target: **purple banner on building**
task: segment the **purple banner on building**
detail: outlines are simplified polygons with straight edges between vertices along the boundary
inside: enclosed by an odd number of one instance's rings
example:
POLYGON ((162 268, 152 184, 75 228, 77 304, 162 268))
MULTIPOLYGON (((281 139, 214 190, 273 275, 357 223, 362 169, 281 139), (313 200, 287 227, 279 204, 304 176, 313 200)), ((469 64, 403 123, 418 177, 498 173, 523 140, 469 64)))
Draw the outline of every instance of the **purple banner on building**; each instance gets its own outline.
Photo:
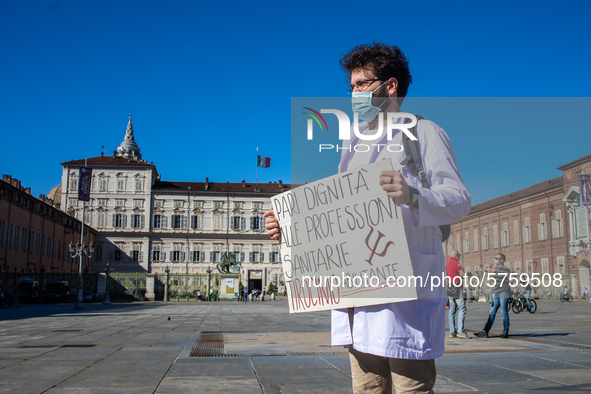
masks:
POLYGON ((580 203, 581 206, 586 206, 591 205, 591 175, 579 175, 579 181, 580 203))
POLYGON ((79 181, 78 200, 83 201, 89 201, 90 199, 91 180, 92 172, 92 168, 82 167, 81 166, 79 174, 79 181))

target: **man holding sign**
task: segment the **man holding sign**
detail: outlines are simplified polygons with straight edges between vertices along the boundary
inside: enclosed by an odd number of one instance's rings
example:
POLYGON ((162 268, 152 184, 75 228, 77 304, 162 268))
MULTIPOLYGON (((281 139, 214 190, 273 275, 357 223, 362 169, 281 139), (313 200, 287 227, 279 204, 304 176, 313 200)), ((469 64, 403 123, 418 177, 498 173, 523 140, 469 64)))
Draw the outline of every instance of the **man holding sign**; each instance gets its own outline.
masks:
MULTIPOLYGON (((341 65, 350 78, 353 109, 360 119, 357 136, 349 140, 344 139, 339 174, 382 160, 391 160, 393 170, 382 171, 379 177, 368 180, 380 185, 385 195, 399 205, 414 275, 421 278, 422 285, 416 288, 416 300, 332 310, 332 345, 349 347, 354 393, 391 393, 393 382, 397 393, 432 393, 436 375, 434 359, 444 354, 445 320, 444 284, 440 279, 445 273, 441 226, 461 220, 468 214, 470 207, 470 196, 460 176, 452 146, 446 132, 431 121, 419 120, 416 128, 424 180, 413 174, 409 166, 410 153, 396 148, 405 145, 401 136, 409 131, 402 127, 385 136, 367 152, 356 151, 355 146, 364 140, 358 134, 366 136, 376 134, 375 130, 387 123, 404 123, 399 108, 412 80, 406 58, 398 47, 378 43, 371 45, 360 45, 348 52, 341 60, 341 65), (394 115, 399 118, 383 120, 394 115)), ((272 239, 280 239, 279 223, 272 210, 265 213, 267 230, 272 239)))

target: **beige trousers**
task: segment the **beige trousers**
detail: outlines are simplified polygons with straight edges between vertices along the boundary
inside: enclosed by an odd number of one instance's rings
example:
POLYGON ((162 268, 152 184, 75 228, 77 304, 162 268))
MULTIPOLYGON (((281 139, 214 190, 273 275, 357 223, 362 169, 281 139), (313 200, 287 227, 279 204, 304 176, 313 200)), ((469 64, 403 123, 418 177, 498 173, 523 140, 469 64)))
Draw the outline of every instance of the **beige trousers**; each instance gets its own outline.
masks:
POLYGON ((432 394, 436 378, 436 370, 434 360, 415 360, 388 358, 360 352, 349 346, 349 352, 351 365, 354 394, 368 393, 375 394, 392 394, 392 384, 394 384, 395 394, 416 394, 421 393, 428 394, 432 394))

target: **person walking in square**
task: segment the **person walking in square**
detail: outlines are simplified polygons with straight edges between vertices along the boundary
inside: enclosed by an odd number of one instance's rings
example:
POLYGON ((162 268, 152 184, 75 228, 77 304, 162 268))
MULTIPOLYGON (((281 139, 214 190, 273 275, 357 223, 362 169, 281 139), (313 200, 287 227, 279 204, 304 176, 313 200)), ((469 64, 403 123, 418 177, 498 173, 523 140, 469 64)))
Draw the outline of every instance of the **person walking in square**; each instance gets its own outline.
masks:
POLYGON ((527 301, 527 311, 531 311, 531 305, 530 300, 532 289, 531 285, 528 279, 527 281, 522 281, 521 285, 522 283, 524 297, 527 301))
POLYGON ((448 288, 449 307, 448 318, 448 322, 450 334, 448 335, 452 338, 456 337, 466 339, 470 337, 464 332, 464 324, 466 313, 466 307, 463 292, 462 278, 464 274, 464 271, 459 262, 460 254, 455 248, 450 252, 450 257, 446 265, 447 276, 449 276, 451 282, 448 288), (454 324, 456 313, 458 310, 457 326, 454 324))
POLYGON ((496 254, 494 261, 494 266, 491 273, 495 283, 492 289, 492 305, 489 313, 489 317, 482 331, 475 334, 478 337, 488 338, 490 330, 494 322, 499 307, 501 308, 503 319, 503 333, 501 334, 501 338, 509 338, 509 324, 508 301, 511 296, 509 281, 511 272, 509 268, 504 265, 506 258, 504 254, 496 254))

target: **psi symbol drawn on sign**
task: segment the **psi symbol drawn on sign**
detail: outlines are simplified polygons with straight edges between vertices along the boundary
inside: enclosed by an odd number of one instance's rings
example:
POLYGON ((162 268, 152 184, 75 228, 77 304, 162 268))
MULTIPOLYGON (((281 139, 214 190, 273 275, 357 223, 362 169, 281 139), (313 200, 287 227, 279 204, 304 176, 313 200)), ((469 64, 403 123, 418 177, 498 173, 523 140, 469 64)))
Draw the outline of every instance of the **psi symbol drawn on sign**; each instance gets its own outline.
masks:
POLYGON ((369 241, 374 229, 370 224, 370 231, 365 240, 365 243, 369 250, 371 250, 371 254, 369 259, 364 260, 373 266, 372 261, 374 255, 377 255, 381 257, 385 256, 389 247, 395 243, 391 241, 387 242, 382 252, 378 253, 376 250, 380 241, 385 235, 378 230, 378 236, 375 243, 374 242, 373 248, 369 246, 369 241))

